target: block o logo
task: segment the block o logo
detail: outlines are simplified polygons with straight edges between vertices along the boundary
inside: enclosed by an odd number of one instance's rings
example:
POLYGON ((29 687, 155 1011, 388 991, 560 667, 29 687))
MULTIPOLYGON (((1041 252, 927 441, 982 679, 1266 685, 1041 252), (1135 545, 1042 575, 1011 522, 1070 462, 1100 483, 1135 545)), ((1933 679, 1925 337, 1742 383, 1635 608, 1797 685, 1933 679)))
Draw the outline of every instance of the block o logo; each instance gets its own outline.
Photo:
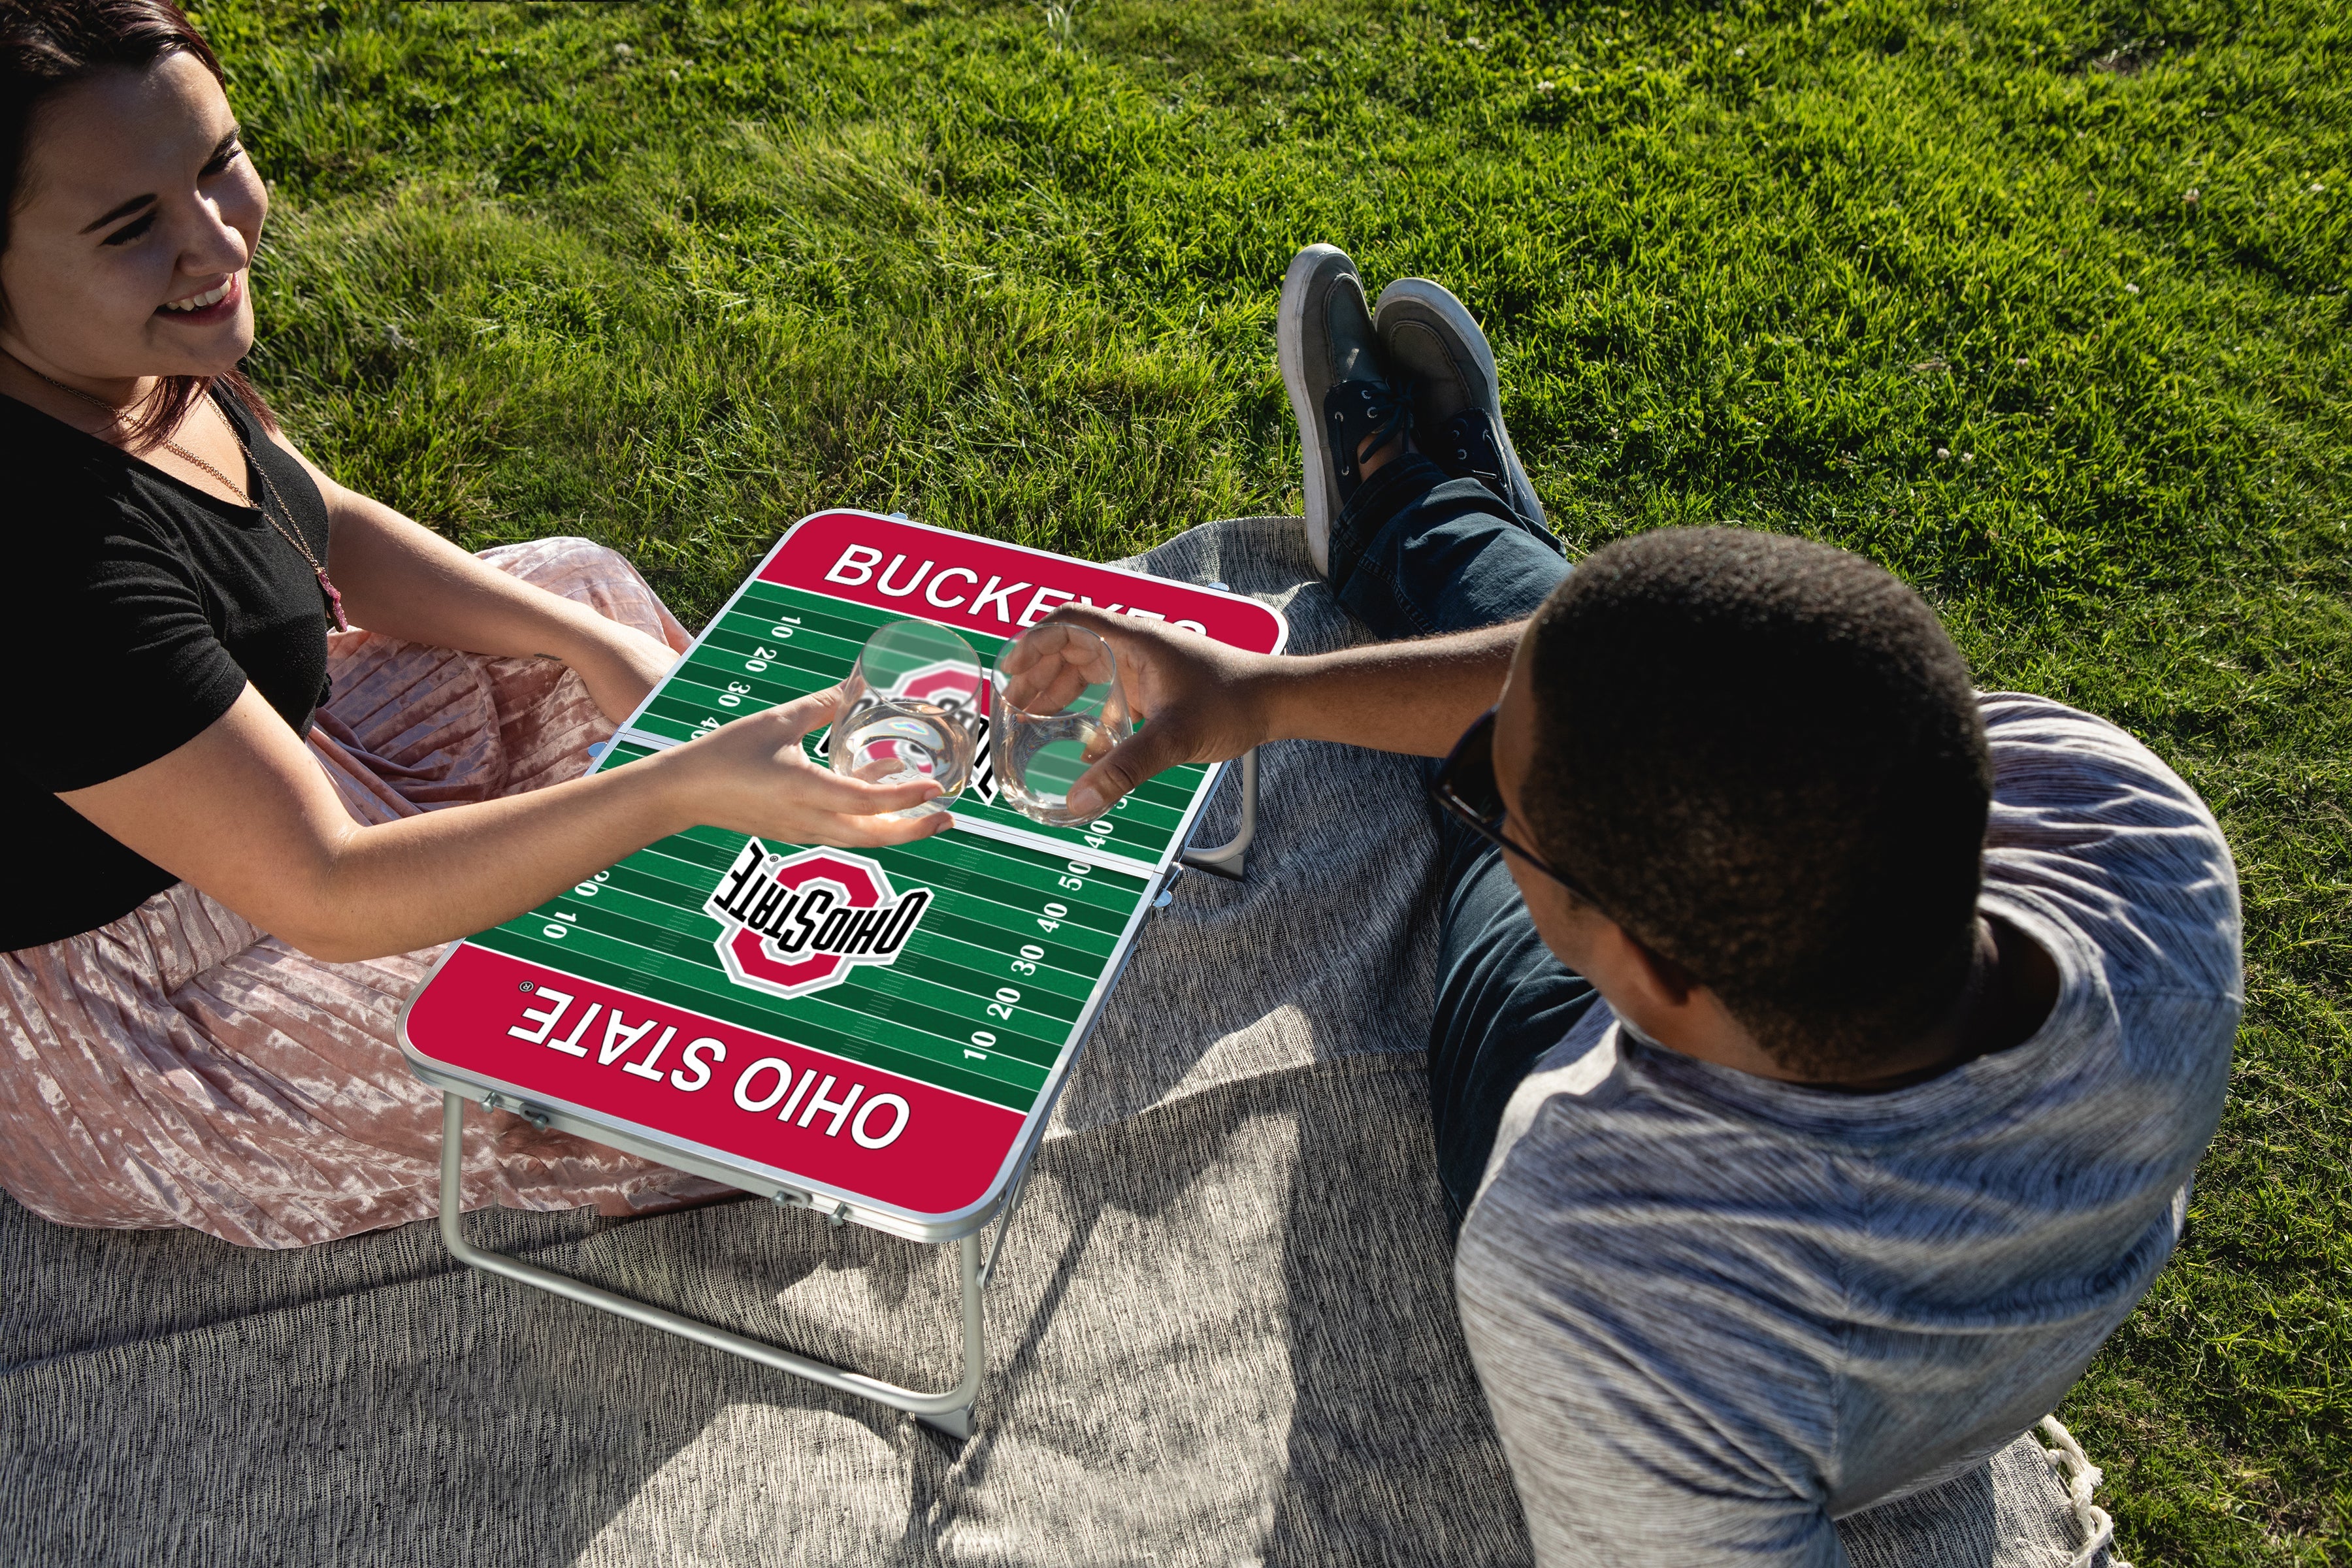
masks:
POLYGON ((976 740, 976 752, 967 792, 992 805, 997 795, 990 742, 991 721, 983 687, 976 693, 970 670, 944 661, 911 672, 899 681, 890 695, 898 699, 936 702, 973 732, 976 740))
MULTIPOLYGON (((984 686, 975 692, 971 668, 944 661, 913 669, 883 695, 884 700, 937 702, 975 736, 975 754, 965 793, 986 804, 993 804, 998 796, 990 742, 992 722, 984 686)), ((820 763, 830 767, 832 726, 803 740, 805 747, 820 763)))
POLYGON ((893 963, 933 897, 929 888, 916 888, 899 895, 876 861, 836 848, 812 848, 786 857, 772 851, 755 837, 748 842, 703 906, 723 927, 714 944, 730 979, 741 985, 787 998, 803 995, 842 983, 856 963, 893 963))

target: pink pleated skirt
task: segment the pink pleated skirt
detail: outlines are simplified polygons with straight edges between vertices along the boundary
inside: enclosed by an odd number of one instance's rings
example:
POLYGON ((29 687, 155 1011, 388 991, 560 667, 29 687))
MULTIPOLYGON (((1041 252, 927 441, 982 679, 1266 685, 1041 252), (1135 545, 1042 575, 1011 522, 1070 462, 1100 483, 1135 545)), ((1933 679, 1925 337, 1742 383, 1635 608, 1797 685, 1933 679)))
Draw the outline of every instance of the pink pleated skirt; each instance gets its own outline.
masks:
MULTIPOLYGON (((0 1190, 58 1224, 120 1228, 194 1227, 244 1246, 290 1247, 429 1217, 438 1209, 441 1097, 413 1076, 394 1043, 397 1014, 441 949, 355 963, 324 963, 268 935, 195 889, 181 883, 104 928, 43 946, 0 954, 0 1190)), ((309 744, 355 819, 369 824, 539 788, 577 775, 612 728, 569 668, 551 659, 485 658, 408 644, 357 630, 330 636, 331 702, 319 713, 309 744)), ((646 1213, 719 1194, 717 1185, 504 1114, 468 1113, 463 1181, 466 1205, 646 1213)), ((554 538, 484 552, 484 561, 683 648, 688 637, 626 560, 583 539, 554 538)))

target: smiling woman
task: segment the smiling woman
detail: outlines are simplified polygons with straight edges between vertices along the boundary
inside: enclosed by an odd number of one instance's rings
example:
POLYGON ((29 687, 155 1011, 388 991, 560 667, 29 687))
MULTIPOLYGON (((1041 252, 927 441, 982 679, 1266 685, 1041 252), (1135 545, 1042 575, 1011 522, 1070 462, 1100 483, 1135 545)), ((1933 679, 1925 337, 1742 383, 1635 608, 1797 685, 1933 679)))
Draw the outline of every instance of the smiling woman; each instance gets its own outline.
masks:
MULTIPOLYGON (((268 216, 268 190, 245 152, 213 52, 166 0, 0 0, 0 458, 14 489, 16 608, 0 629, 0 655, 31 676, 16 694, 19 740, 0 776, 0 810, 16 842, 0 886, 0 1188, 52 1220, 124 1228, 189 1225, 249 1246, 293 1246, 428 1215, 436 1205, 438 1100, 404 1071, 392 1038, 397 1007, 440 943, 511 917, 659 837, 702 822, 800 844, 879 845, 935 832, 947 819, 879 820, 929 796, 931 785, 868 785, 814 768, 798 741, 832 714, 831 696, 805 698, 624 770, 582 778, 587 749, 635 707, 685 645, 684 632, 625 560, 583 540, 546 540, 474 556, 321 472, 293 447, 238 367, 255 340, 250 267, 268 216)), ((466 1152, 467 1202, 627 1211, 706 1194, 707 1184, 509 1119, 466 1152)))
POLYGON ((260 402, 235 367, 252 342, 254 323, 243 280, 267 211, 267 194, 243 153, 218 83, 220 68, 199 36, 143 7, 88 8, 83 18, 117 31, 114 48, 76 49, 51 28, 52 47, 26 63, 32 82, 68 76, 83 55, 153 52, 157 67, 152 73, 110 72, 47 107, 46 128, 92 157, 49 160, 47 190, 29 180, 25 154, 37 94, 14 95, 0 128, 0 166, 15 176, 0 207, 0 256, 14 251, 9 268, 59 283, 35 329, 56 334, 47 347, 91 368, 135 353, 124 374, 161 374, 163 389, 141 408, 130 429, 134 440, 148 444, 176 427, 204 389, 208 367, 227 364, 222 374, 251 405, 260 402), (161 192, 199 185, 213 204, 212 220, 194 231, 195 249, 140 243, 171 217, 161 192), (219 132, 190 180, 184 148, 168 142, 140 145, 131 132, 161 116, 219 132), (209 261, 217 268, 215 286, 157 303, 152 296, 185 283, 180 272, 209 261), (90 215, 110 192, 151 181, 156 186, 90 215), (190 331, 214 328, 209 339, 190 331))

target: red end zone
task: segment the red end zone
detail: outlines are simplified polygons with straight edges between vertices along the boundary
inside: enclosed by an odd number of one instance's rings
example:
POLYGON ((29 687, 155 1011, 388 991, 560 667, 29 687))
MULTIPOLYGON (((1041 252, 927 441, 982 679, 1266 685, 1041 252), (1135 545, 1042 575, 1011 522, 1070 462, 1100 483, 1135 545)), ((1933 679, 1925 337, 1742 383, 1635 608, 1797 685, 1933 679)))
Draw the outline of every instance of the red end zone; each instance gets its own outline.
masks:
POLYGON ((1254 600, 856 510, 817 513, 796 524, 759 572, 760 579, 1000 637, 1013 637, 1066 603, 1081 602, 1142 618, 1187 626, 1230 646, 1265 654, 1281 647, 1286 632, 1281 617, 1254 600))
POLYGON ((635 994, 570 976, 469 943, 461 943, 415 1002, 404 1029, 412 1047, 433 1061, 511 1084, 922 1215, 964 1210, 985 1194, 1025 1120, 1014 1111, 723 1022, 635 994))

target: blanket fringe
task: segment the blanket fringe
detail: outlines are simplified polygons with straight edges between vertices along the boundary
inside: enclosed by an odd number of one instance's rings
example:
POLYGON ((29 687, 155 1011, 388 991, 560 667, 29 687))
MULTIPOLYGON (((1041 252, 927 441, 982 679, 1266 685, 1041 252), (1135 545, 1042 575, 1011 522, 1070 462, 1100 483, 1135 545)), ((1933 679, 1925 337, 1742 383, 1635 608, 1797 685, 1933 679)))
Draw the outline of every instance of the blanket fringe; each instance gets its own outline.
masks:
MULTIPOLYGON (((2094 1492, 2104 1478, 2103 1469, 2092 1463, 2079 1443, 2053 1414, 2042 1418, 2038 1428, 2058 1447, 2042 1451, 2053 1472, 2065 1484, 2084 1542, 2072 1560, 2069 1568, 2092 1568, 2103 1551, 2112 1552, 2115 1532, 2111 1516, 2093 1501, 2094 1492)), ((2131 1568, 2131 1564, 2111 1554, 2105 1568, 2131 1568)))

